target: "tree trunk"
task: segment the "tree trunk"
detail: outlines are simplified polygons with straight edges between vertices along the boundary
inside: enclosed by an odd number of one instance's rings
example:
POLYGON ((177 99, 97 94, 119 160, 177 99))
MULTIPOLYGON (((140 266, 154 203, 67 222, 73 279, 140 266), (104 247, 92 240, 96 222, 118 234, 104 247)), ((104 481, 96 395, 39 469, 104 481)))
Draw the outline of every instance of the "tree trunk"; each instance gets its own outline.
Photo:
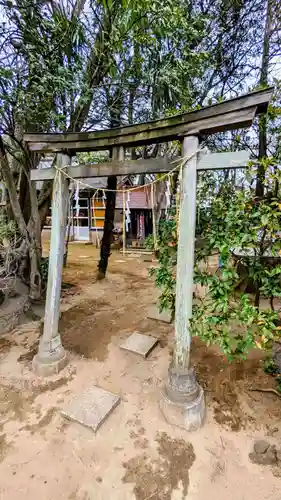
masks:
MULTIPOLYGON (((256 184, 256 197, 263 197, 264 192, 265 168, 261 161, 267 154, 267 132, 266 128, 267 124, 266 115, 264 114, 259 117, 259 160, 256 184)), ((272 8, 271 1, 273 0, 267 0, 267 8, 265 25, 263 45, 263 50, 261 66, 260 78, 259 82, 261 86, 268 86, 269 57, 271 26, 272 8)))
POLYGON ((22 171, 20 179, 19 188, 19 195, 18 195, 20 207, 21 207, 26 224, 28 224, 29 219, 30 215, 30 200, 28 186, 28 181, 26 176, 24 172, 22 171))
MULTIPOLYGON (((39 300, 41 297, 41 280, 40 269, 41 247, 41 231, 36 192, 35 186, 31 185, 30 180, 28 183, 30 203, 31 205, 31 216, 28 224, 26 224, 17 194, 16 186, 14 181, 13 174, 10 167, 3 142, 0 136, 0 162, 1 164, 3 177, 9 193, 9 198, 15 219, 24 242, 28 250, 30 270, 30 277, 29 281, 30 289, 30 298, 33 300, 39 300)), ((22 252, 22 262, 20 267, 20 271, 23 276, 26 272, 26 266, 28 266, 28 261, 26 258, 26 253, 22 252)))
MULTIPOLYGON (((112 232, 114 228, 115 206, 116 202, 117 176, 109 176, 107 182, 107 189, 112 191, 107 191, 103 238, 101 242, 100 259, 98 266, 98 270, 97 279, 104 279, 106 274, 113 236, 112 232)), ((109 90, 107 96, 108 106, 111 111, 110 128, 115 128, 121 126, 121 115, 123 107, 123 89, 117 88, 112 97, 109 90)), ((120 161, 124 160, 124 148, 122 147, 114 147, 111 151, 111 159, 120 161)))
POLYGON ((31 300, 36 301, 40 300, 42 291, 41 284, 41 257, 42 253, 41 242, 41 224, 37 198, 36 186, 29 181, 29 191, 31 207, 31 215, 28 226, 28 229, 30 237, 30 248, 29 252, 30 262, 30 296, 31 300))
POLYGON ((17 192, 13 177, 7 157, 5 147, 1 136, 0 139, 0 160, 1 168, 4 180, 9 194, 9 198, 13 213, 19 229, 23 237, 29 242, 29 237, 26 223, 25 222, 19 202, 17 195, 17 192))
POLYGON ((37 247, 33 244, 29 252, 30 266, 30 281, 29 285, 30 289, 29 296, 32 301, 40 301, 41 297, 41 274, 40 270, 41 254, 37 247))
POLYGON ((114 191, 107 191, 106 200, 106 207, 105 214, 104 229, 100 252, 100 260, 98 266, 98 273, 97 278, 100 280, 105 278, 111 247, 112 237, 112 233, 114 226, 115 206, 116 200, 117 178, 116 176, 109 176, 107 183, 107 188, 114 191))
MULTIPOLYGON (((155 184, 155 214, 156 234, 156 235, 158 239, 159 231, 159 226, 161 218, 162 212, 162 206, 163 206, 166 195, 166 189, 167 189, 165 181, 160 181, 155 184)), ((170 207, 167 207, 168 211, 170 209, 171 205, 171 195, 170 198, 170 207)))

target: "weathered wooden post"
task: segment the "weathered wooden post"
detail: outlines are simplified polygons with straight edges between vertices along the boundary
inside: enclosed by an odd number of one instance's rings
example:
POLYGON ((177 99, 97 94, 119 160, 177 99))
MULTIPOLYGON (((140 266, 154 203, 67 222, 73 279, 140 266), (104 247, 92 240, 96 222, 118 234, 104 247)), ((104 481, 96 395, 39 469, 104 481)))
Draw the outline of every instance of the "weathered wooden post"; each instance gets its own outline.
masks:
MULTIPOLYGON (((62 276, 65 232, 66 226, 67 206, 69 198, 69 182, 66 176, 57 170, 54 178, 52 202, 52 222, 49 260, 47 294, 46 301, 43 334, 40 341, 38 353, 33 359, 33 369, 39 376, 48 376, 57 373, 66 365, 67 359, 58 330, 58 326, 60 310, 60 300, 62 276)), ((57 156, 57 164, 59 168, 63 168, 71 164, 71 159, 67 154, 59 153, 57 156)))
POLYGON ((196 136, 184 137, 183 146, 183 158, 189 158, 183 166, 180 207, 180 221, 177 262, 176 303, 175 326, 175 353, 168 374, 167 384, 161 395, 160 407, 165 417, 169 423, 191 430, 195 429, 201 426, 204 420, 205 406, 203 390, 196 381, 194 370, 190 365, 190 354, 191 338, 189 324, 192 314, 193 286, 193 276, 195 241, 196 209, 197 150, 199 142, 196 136))

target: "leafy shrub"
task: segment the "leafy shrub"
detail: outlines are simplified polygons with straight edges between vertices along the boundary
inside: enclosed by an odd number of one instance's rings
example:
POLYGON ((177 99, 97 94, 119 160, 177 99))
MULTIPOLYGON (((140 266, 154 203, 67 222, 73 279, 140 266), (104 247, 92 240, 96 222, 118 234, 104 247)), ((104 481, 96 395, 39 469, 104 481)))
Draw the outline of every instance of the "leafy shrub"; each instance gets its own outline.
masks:
MULTIPOLYGON (((275 185, 280 186, 281 172, 268 162, 265 166, 267 170, 266 196, 262 199, 256 199, 253 187, 256 175, 255 171, 247 171, 247 182, 242 190, 233 184, 226 183, 219 189, 214 189, 209 199, 204 202, 200 208, 206 214, 201 219, 200 236, 204 238, 204 245, 196 251, 196 260, 194 272, 194 282, 206 287, 207 293, 193 308, 193 315, 190 326, 193 335, 197 335, 208 344, 218 344, 230 360, 236 357, 245 358, 251 347, 270 348, 274 340, 279 339, 280 327, 276 326, 278 315, 274 308, 274 297, 281 297, 281 267, 280 263, 281 245, 280 231, 281 223, 281 201, 277 195, 273 195, 275 185), (245 291, 237 291, 241 278, 238 267, 242 265, 247 271, 247 277, 254 285, 255 297, 245 291), (207 268, 203 269, 202 262, 208 262, 208 257, 215 252, 219 252, 221 265, 217 271, 207 268), (260 310, 259 303, 261 294, 268 299, 270 307, 260 310), (237 259, 234 255, 234 248, 241 250, 237 259)), ((161 288, 160 309, 169 309, 175 315, 176 264, 177 254, 177 226, 175 214, 171 214, 169 219, 160 223, 158 242, 158 255, 159 267, 151 270, 151 274, 155 276, 156 286, 161 288)))

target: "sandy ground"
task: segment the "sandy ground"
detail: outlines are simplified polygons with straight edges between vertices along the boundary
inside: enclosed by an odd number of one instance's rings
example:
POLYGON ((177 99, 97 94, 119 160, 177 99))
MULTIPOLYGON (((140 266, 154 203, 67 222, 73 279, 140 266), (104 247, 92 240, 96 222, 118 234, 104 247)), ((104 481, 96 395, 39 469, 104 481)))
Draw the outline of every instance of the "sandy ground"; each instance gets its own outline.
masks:
POLYGON ((136 255, 125 256, 117 252, 112 255, 107 279, 102 282, 94 282, 98 255, 96 249, 87 245, 71 244, 68 266, 64 274, 64 281, 75 286, 63 292, 60 331, 69 356, 69 364, 59 375, 46 380, 40 379, 31 372, 30 362, 36 350, 40 333, 40 321, 34 321, 24 324, 0 340, 0 500, 7 500, 132 500, 226 500, 281 500, 281 468, 253 465, 248 457, 255 439, 266 437, 271 443, 281 447, 281 430, 280 423, 281 401, 273 394, 250 391, 253 386, 272 387, 275 381, 263 372, 260 354, 254 353, 247 362, 229 365, 217 350, 207 348, 194 338, 193 357, 199 380, 205 390, 207 405, 207 419, 201 430, 191 434, 167 424, 158 407, 159 394, 167 373, 173 336, 172 326, 146 319, 146 308, 153 302, 155 294, 153 283, 148 279, 148 264, 136 255), (75 396, 93 384, 121 395, 121 402, 95 435, 87 429, 65 420, 59 411, 75 396), (158 336, 160 342, 146 360, 120 350, 118 344, 134 330, 158 336))

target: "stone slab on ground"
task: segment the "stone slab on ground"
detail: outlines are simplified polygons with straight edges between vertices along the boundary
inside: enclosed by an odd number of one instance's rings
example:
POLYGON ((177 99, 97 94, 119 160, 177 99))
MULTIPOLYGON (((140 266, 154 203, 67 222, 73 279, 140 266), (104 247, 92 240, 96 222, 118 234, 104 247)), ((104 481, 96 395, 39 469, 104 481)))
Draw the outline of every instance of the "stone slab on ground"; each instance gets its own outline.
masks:
POLYGON ((116 407, 120 402, 120 397, 99 387, 91 387, 82 394, 75 398, 66 408, 61 411, 61 414, 68 419, 79 423, 84 426, 91 428, 95 433, 109 415, 116 407))
POLYGON ((149 306, 148 312, 148 316, 147 314, 148 319, 152 319, 158 321, 164 322, 167 323, 171 323, 172 320, 170 311, 163 311, 160 313, 158 308, 157 305, 155 305, 150 307, 149 306))
POLYGON ((135 332, 129 336, 124 343, 120 345, 120 348, 140 355, 146 358, 148 355, 158 342, 158 339, 154 337, 135 332))

